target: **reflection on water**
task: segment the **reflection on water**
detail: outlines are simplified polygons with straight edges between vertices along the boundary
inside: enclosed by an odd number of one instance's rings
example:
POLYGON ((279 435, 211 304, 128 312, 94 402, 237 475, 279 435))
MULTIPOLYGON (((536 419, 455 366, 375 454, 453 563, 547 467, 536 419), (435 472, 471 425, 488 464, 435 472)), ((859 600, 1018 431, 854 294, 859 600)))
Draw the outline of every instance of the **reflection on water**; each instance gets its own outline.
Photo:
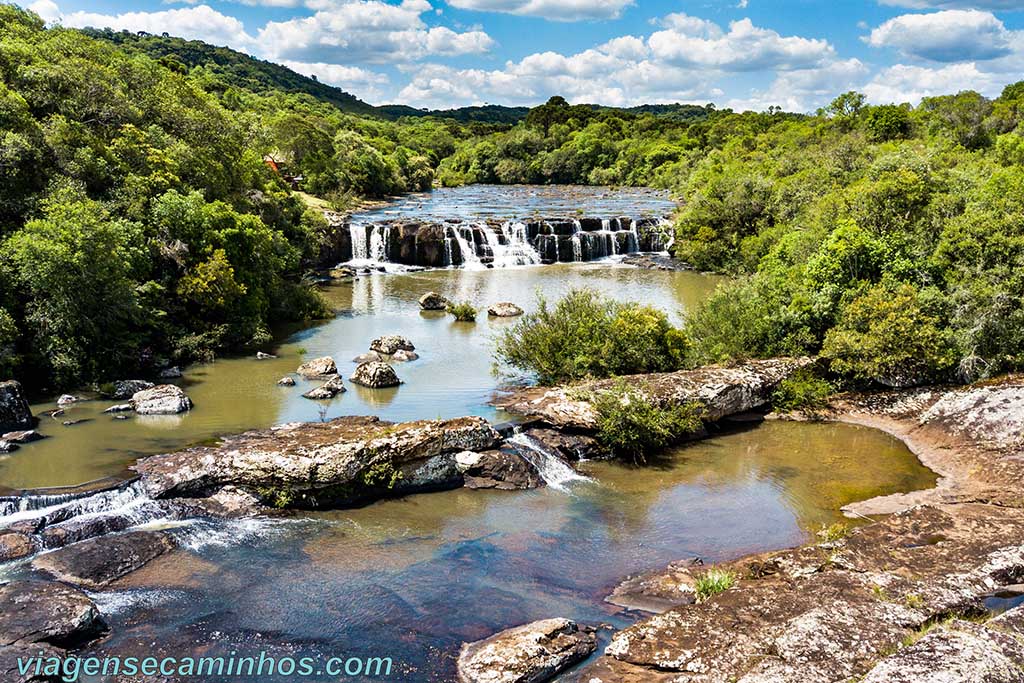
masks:
MULTIPOLYGON (((117 420, 100 412, 114 402, 92 401, 73 405, 58 421, 44 416, 39 431, 51 437, 0 459, 0 487, 21 488, 75 484, 119 473, 123 467, 142 455, 172 450, 213 437, 290 421, 309 421, 349 414, 376 414, 392 420, 480 415, 493 419, 505 419, 487 404, 498 383, 492 368, 493 336, 515 319, 489 318, 483 309, 475 324, 454 322, 449 315, 421 313, 417 300, 432 289, 453 300, 468 301, 481 309, 501 301, 513 301, 528 310, 535 308, 537 291, 555 299, 573 287, 586 287, 618 298, 647 302, 667 311, 678 321, 685 310, 691 309, 715 287, 716 278, 690 273, 646 271, 604 262, 483 271, 441 270, 399 275, 375 274, 326 288, 325 293, 339 314, 335 320, 290 334, 274 351, 279 358, 260 361, 249 358, 222 359, 212 364, 188 367, 183 383, 197 408, 182 416, 117 420), (277 387, 277 379, 292 372, 305 359, 331 354, 346 379, 355 366, 352 359, 368 350, 371 339, 390 332, 405 335, 415 343, 420 360, 395 366, 404 384, 396 389, 374 390, 347 383, 348 391, 327 404, 302 399, 301 394, 316 384, 299 379, 295 388, 277 387), (68 428, 61 424, 68 419, 91 419, 68 428)), ((37 413, 54 407, 52 403, 33 406, 37 413)))
POLYGON ((556 615, 623 626, 635 617, 602 602, 603 596, 626 574, 647 570, 690 555, 713 560, 799 543, 823 525, 838 520, 837 507, 860 497, 930 486, 935 480, 896 439, 870 429, 847 425, 768 423, 753 429, 681 447, 650 467, 638 468, 611 463, 586 463, 592 482, 572 484, 571 494, 552 490, 509 492, 459 490, 380 502, 361 509, 318 513, 303 521, 267 523, 267 530, 238 545, 196 544, 198 552, 182 552, 151 565, 119 588, 134 590, 141 603, 135 611, 114 615, 114 636, 100 648, 104 652, 152 654, 153 645, 171 656, 200 647, 213 652, 268 650, 275 652, 351 656, 390 655, 403 664, 396 681, 452 681, 458 645, 519 623, 556 615), (188 598, 170 601, 145 597, 181 590, 188 598))

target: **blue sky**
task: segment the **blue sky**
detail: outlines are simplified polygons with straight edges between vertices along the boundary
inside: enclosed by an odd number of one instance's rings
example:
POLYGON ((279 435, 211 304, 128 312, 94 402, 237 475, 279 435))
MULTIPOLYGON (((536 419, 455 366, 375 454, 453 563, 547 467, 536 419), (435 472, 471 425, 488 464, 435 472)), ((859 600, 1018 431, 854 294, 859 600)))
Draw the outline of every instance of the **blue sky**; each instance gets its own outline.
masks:
POLYGON ((227 46, 279 63, 338 86, 374 104, 401 103, 437 109, 484 103, 533 105, 559 93, 571 101, 625 106, 646 103, 687 102, 761 110, 773 105, 794 111, 811 111, 847 89, 861 90, 874 102, 917 102, 924 96, 974 89, 994 97, 1005 84, 1024 79, 1024 0, 725 0, 135 0, 24 0, 49 22, 171 34, 227 46))

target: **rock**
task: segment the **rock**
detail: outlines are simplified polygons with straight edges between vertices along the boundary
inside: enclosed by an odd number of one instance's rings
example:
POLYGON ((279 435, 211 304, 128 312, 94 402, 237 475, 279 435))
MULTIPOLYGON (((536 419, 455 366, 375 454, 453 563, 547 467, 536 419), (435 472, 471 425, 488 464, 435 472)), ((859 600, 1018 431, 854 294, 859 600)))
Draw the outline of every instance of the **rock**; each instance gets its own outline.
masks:
POLYGON ((117 414, 113 416, 113 419, 122 421, 131 419, 130 418, 130 416, 125 414, 117 414))
POLYGON ((29 536, 23 533, 13 532, 0 532, 0 562, 4 562, 27 557, 36 552, 37 546, 34 540, 29 536))
POLYGON ((423 295, 419 300, 420 309, 433 311, 445 309, 448 303, 446 298, 435 292, 431 291, 423 295))
POLYGON ((371 362, 358 365, 350 378, 353 383, 372 388, 384 388, 397 386, 402 383, 393 369, 389 364, 382 362, 371 362))
POLYGON ((114 405, 104 410, 103 413, 106 414, 128 412, 134 410, 133 406, 130 402, 125 404, 120 404, 114 405))
POLYGON ((174 545, 167 533, 152 531, 136 531, 123 534, 99 537, 73 544, 35 558, 32 563, 33 568, 47 573, 62 581, 92 589, 99 589, 128 574, 141 568, 151 561, 173 549, 174 545))
POLYGON ((155 384, 149 381, 134 379, 136 380, 123 380, 115 382, 111 396, 114 400, 121 400, 128 399, 138 392, 153 388, 155 384))
POLYGON ((550 680, 566 669, 592 654, 597 649, 597 640, 593 628, 581 627, 569 619, 557 618, 539 621, 503 631, 487 639, 463 645, 458 661, 458 670, 461 683, 540 683, 550 680))
POLYGON ((65 394, 60 396, 57 400, 57 405, 63 407, 76 403, 82 399, 73 395, 65 394))
POLYGON ((703 406, 705 422, 715 422, 727 416, 768 406, 777 385, 798 369, 813 364, 813 359, 804 357, 753 360, 734 366, 708 366, 693 370, 630 376, 617 379, 587 382, 571 387, 533 387, 513 391, 495 401, 495 405, 517 415, 539 418, 556 427, 592 432, 597 430, 597 412, 585 397, 614 387, 615 383, 623 380, 632 387, 645 393, 660 404, 676 404, 698 403, 703 406))
POLYGON ((85 643, 102 634, 106 627, 94 602, 80 590, 58 583, 38 581, 17 581, 0 586, 0 647, 45 643, 62 647, 74 647, 85 643))
POLYGON ((19 445, 15 443, 4 440, 0 440, 0 454, 6 454, 11 453, 19 449, 19 445))
POLYGON ((303 394, 304 398, 316 400, 328 400, 333 398, 340 393, 344 393, 346 389, 343 385, 342 380, 340 376, 335 376, 324 384, 303 394))
POLYGON ((0 439, 13 443, 21 444, 25 444, 43 439, 45 436, 34 430, 24 430, 5 433, 0 437, 0 439))
POLYGON ((273 359, 278 357, 275 355, 271 354, 260 351, 256 352, 256 359, 259 360, 273 359))
POLYGON ((513 303, 507 302, 500 302, 488 308, 488 315, 495 317, 515 317, 523 314, 523 310, 518 306, 513 303))
POLYGON ((296 386, 296 382, 294 378, 285 376, 278 380, 277 385, 287 387, 292 387, 296 386))
POLYGON ((652 572, 629 578, 620 583, 605 600, 611 604, 633 610, 660 613, 682 605, 694 604, 696 600, 695 586, 697 581, 694 575, 704 563, 699 558, 671 563, 666 569, 652 572))
POLYGON ((521 490, 537 488, 543 485, 543 481, 534 467, 517 453, 504 450, 489 450, 482 452, 463 451, 455 456, 457 467, 464 477, 464 485, 468 488, 477 489, 521 490))
POLYGON ((33 417, 29 406, 20 383, 14 380, 0 382, 0 431, 23 429, 30 429, 33 425, 33 417))
POLYGON ((158 377, 162 379, 173 379, 180 378, 184 375, 178 366, 172 366, 174 367, 167 368, 159 372, 158 377))
POLYGON ((0 679, 7 683, 51 683, 62 679, 51 676, 36 676, 34 663, 29 671, 24 671, 24 663, 31 659, 37 659, 53 661, 62 660, 68 655, 65 651, 43 643, 28 644, 7 646, 0 646, 0 679))
POLYGON ((411 341, 402 336, 396 335, 384 335, 373 340, 370 346, 370 350, 389 355, 394 353, 399 350, 414 351, 415 348, 411 341))
POLYGON ((385 361, 388 357, 385 355, 374 351, 370 351, 354 358, 352 362, 359 363, 366 363, 370 362, 385 361))
POLYGON ((353 268, 346 266, 342 266, 342 267, 330 269, 328 272, 329 277, 336 280, 349 279, 356 276, 356 272, 353 268))
POLYGON ((140 415, 169 415, 190 411, 194 405, 191 400, 180 387, 173 385, 161 385, 134 394, 131 400, 131 404, 136 413, 140 415))
POLYGON ((419 359, 419 355, 412 351, 408 351, 400 349, 391 356, 391 360, 398 362, 407 362, 419 359))
POLYGON ((337 374, 337 367, 332 357, 322 357, 304 363, 298 367, 297 372, 300 376, 309 379, 322 377, 326 377, 337 374))
POLYGON ((644 269, 667 271, 688 271, 694 269, 690 265, 673 257, 660 254, 632 254, 623 258, 622 263, 644 269))
POLYGON ((545 428, 534 427, 523 430, 524 434, 535 441, 545 450, 558 456, 565 461, 572 462, 584 460, 608 459, 612 454, 594 437, 581 434, 576 434, 545 428))
POLYGON ((71 420, 63 421, 62 425, 66 427, 75 426, 79 424, 91 421, 90 419, 75 419, 71 420))
POLYGON ((294 423, 224 439, 217 446, 199 446, 179 452, 145 458, 133 465, 149 495, 158 498, 204 496, 230 486, 267 500, 270 492, 288 494, 275 497, 293 507, 311 508, 349 504, 377 498, 388 493, 389 487, 409 482, 404 472, 417 472, 419 478, 435 472, 437 480, 418 480, 416 484, 428 489, 459 484, 451 480, 447 462, 454 468, 454 454, 465 450, 486 451, 499 445, 501 438, 483 418, 471 417, 440 421, 420 421, 393 425, 373 417, 345 417, 322 423, 294 423))

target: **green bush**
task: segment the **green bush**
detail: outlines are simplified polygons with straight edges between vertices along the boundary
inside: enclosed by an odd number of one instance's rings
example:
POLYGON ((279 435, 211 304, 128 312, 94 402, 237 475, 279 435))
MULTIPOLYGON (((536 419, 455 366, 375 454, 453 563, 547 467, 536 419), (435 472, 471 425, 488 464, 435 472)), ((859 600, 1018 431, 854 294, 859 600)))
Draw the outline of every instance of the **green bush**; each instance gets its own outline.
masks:
POLYGON ((477 310, 468 302, 455 303, 449 302, 446 306, 447 313, 453 315, 457 321, 464 322, 474 322, 476 319, 477 310))
POLYGON ((700 576, 696 578, 695 587, 696 598, 698 602, 702 602, 731 588, 735 583, 737 576, 732 572, 727 570, 717 569, 711 569, 700 576))
POLYGON ((831 384, 808 369, 801 369, 782 381, 773 393, 772 398, 772 404, 775 409, 781 411, 801 411, 812 413, 825 407, 834 390, 831 384))
POLYGON ((683 366, 687 350, 686 336, 670 324, 666 315, 654 308, 634 303, 619 303, 586 290, 572 290, 552 308, 542 296, 537 311, 527 315, 499 338, 496 351, 497 358, 512 367, 535 374, 541 383, 550 383, 622 375, 676 370, 683 366))
POLYGON ((591 402, 597 413, 598 439, 617 456, 638 463, 646 462, 647 456, 664 448, 686 435, 697 432, 702 426, 703 407, 698 404, 689 404, 660 406, 641 390, 632 388, 623 380, 618 380, 611 389, 600 391, 591 397, 591 402))

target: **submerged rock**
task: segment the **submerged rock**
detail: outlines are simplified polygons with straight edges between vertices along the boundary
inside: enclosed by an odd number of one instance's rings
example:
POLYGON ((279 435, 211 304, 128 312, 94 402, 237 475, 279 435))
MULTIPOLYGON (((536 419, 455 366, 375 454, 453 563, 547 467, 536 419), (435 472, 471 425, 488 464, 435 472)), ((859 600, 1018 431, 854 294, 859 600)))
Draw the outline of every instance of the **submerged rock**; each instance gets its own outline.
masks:
POLYGON ((488 315, 495 317, 514 317, 522 315, 523 311, 520 307, 513 303, 507 302, 500 302, 488 308, 488 315))
POLYGON ((32 563, 33 568, 47 573, 62 581, 92 589, 101 588, 124 576, 141 568, 151 561, 173 549, 174 545, 167 533, 152 531, 136 531, 127 533, 90 539, 36 557, 32 563))
POLYGON ((395 371, 389 364, 382 362, 371 362, 358 365, 350 379, 353 383, 372 388, 384 388, 397 386, 402 383, 395 371))
POLYGON ((412 342, 403 336, 397 335, 384 335, 373 340, 370 346, 370 350, 385 354, 390 355, 399 350, 414 351, 415 347, 412 342))
POLYGON ((153 388, 155 384, 149 381, 134 379, 136 380, 123 380, 115 382, 110 397, 116 400, 121 400, 128 399, 138 392, 153 388))
POLYGON ((407 362, 419 359, 419 355, 413 351, 408 351, 400 349, 391 356, 391 360, 398 362, 407 362))
POLYGON ((672 563, 665 569, 647 573, 628 578, 619 584, 605 600, 609 603, 629 609, 657 613, 661 613, 678 606, 696 603, 696 579, 694 575, 704 563, 696 558, 672 563))
POLYGON ((456 455, 456 465, 464 477, 464 484, 467 488, 476 489, 520 490, 537 488, 543 485, 543 481, 535 467, 517 453, 504 450, 490 450, 482 452, 465 451, 456 455))
POLYGON ((0 647, 44 643, 64 647, 70 647, 82 644, 102 634, 106 627, 94 602, 80 590, 59 583, 38 581, 17 581, 0 586, 0 647))
POLYGON ((540 621, 503 631, 487 639, 464 645, 459 656, 458 669, 461 683, 541 683, 550 680, 563 671, 592 654, 597 649, 597 640, 593 629, 564 618, 555 618, 540 621))
POLYGON ((172 379, 181 378, 183 374, 180 368, 176 366, 172 366, 174 367, 167 368, 161 371, 158 375, 159 378, 164 379, 172 379))
POLYGON ((354 358, 352 362, 359 363, 364 363, 381 361, 385 361, 388 357, 386 355, 373 351, 369 351, 354 358))
POLYGON ((448 301, 446 298, 435 292, 431 291, 423 295, 419 300, 420 309, 433 311, 442 310, 446 308, 448 301))
POLYGON ((111 406, 104 410, 103 413, 106 414, 128 412, 134 410, 133 406, 130 402, 125 404, 119 404, 111 406))
POLYGON ((33 427, 33 417, 21 384, 15 380, 0 381, 0 431, 27 429, 33 427))
POLYGON ((315 400, 328 400, 346 391, 340 376, 335 376, 324 384, 303 394, 304 398, 315 400))
POLYGON ((337 367, 333 358, 329 357, 321 357, 304 363, 297 368, 297 373, 301 376, 308 379, 328 376, 337 374, 337 367))
POLYGON ((180 387, 168 384, 159 386, 136 393, 131 400, 131 404, 137 414, 144 415, 170 415, 190 411, 193 405, 191 400, 180 387))
POLYGON ((296 386, 296 382, 294 378, 285 376, 278 380, 277 385, 279 386, 292 387, 296 386))

